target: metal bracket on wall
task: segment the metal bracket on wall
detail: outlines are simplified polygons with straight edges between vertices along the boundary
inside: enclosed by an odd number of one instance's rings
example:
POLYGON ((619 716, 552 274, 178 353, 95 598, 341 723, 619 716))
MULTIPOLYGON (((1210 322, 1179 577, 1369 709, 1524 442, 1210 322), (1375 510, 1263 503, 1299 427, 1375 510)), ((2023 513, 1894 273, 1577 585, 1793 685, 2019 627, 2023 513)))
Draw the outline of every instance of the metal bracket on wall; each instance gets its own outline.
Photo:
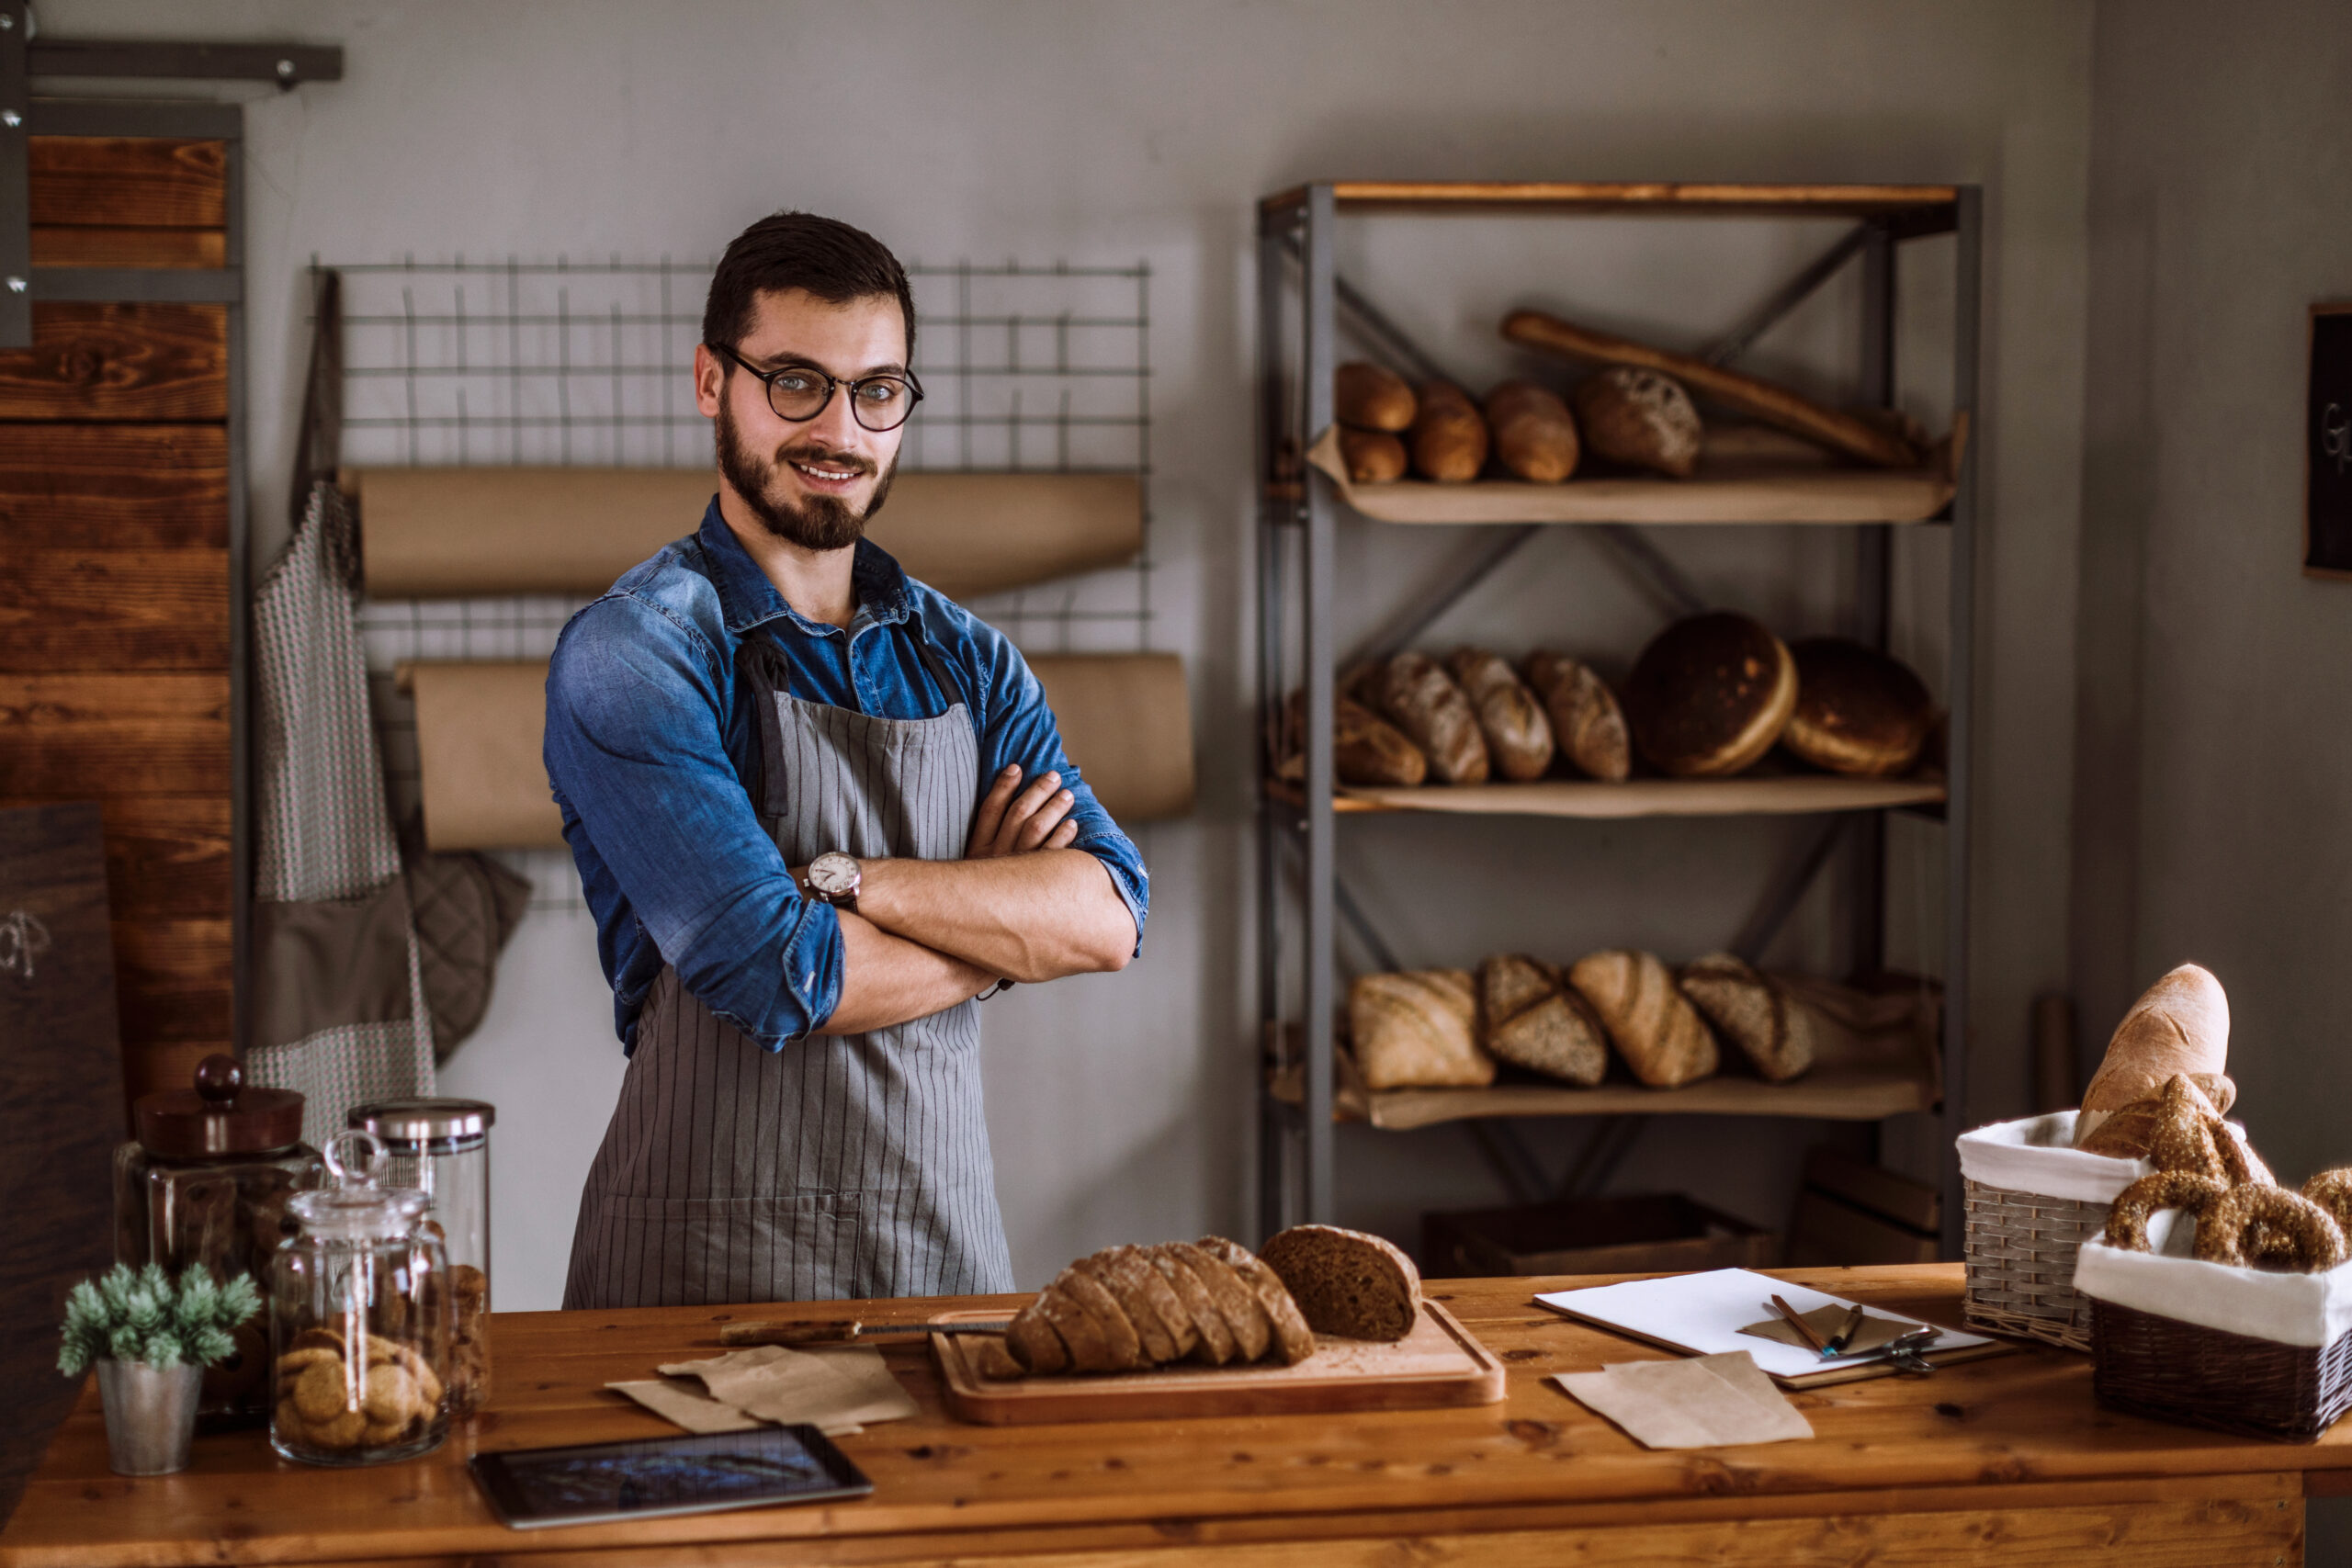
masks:
POLYGON ((26 121, 29 107, 27 37, 30 27, 29 6, 23 0, 0 0, 0 348, 31 346, 28 131, 26 121))

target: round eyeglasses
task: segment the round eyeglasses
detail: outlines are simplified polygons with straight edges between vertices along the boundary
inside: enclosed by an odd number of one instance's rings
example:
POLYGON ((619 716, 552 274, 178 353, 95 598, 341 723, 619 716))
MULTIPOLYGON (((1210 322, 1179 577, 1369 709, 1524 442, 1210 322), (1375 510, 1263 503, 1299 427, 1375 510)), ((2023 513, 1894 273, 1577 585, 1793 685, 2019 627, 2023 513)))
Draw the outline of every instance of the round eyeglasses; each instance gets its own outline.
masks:
POLYGON ((847 389, 852 413, 859 425, 876 434, 890 431, 904 423, 925 394, 912 375, 882 375, 842 380, 811 366, 795 365, 764 372, 747 363, 734 349, 714 343, 706 345, 763 384, 771 409, 779 418, 795 423, 815 419, 830 404, 836 387, 847 389))

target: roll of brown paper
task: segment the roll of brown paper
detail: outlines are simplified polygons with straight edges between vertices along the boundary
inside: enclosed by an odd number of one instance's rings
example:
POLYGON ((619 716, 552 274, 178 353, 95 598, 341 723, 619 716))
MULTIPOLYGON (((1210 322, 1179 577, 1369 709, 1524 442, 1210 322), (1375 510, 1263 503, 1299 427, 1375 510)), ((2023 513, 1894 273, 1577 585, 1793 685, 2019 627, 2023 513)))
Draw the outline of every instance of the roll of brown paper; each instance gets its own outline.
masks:
POLYGON ((1181 660, 1174 654, 1040 655, 1029 660, 1055 714, 1066 751, 1113 818, 1123 825, 1185 816, 1193 809, 1194 766, 1187 687, 1181 660))

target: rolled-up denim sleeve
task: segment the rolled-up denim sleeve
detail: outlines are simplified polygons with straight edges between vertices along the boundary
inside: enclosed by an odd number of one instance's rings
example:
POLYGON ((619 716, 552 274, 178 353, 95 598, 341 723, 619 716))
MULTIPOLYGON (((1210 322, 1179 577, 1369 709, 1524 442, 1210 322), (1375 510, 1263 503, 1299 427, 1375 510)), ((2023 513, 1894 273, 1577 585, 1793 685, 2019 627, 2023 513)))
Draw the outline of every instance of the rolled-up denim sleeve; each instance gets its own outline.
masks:
POLYGON ((1072 847, 1100 860, 1133 919, 1137 936, 1132 955, 1139 954, 1149 900, 1148 874, 1139 852, 1099 801, 1079 768, 1068 756, 1044 688, 1011 640, 976 621, 969 655, 976 664, 974 687, 985 694, 979 740, 982 793, 1006 764, 1019 764, 1025 781, 1047 771, 1058 772, 1074 799, 1067 819, 1079 825, 1072 847))
POLYGON ((717 656, 702 635, 648 603, 619 594, 588 606, 566 627, 550 663, 543 758, 552 784, 576 816, 566 834, 584 833, 646 931, 685 987, 718 1016, 773 1051, 824 1025, 839 1000, 843 971, 842 939, 834 909, 801 897, 779 851, 759 820, 724 746, 725 699, 717 656))

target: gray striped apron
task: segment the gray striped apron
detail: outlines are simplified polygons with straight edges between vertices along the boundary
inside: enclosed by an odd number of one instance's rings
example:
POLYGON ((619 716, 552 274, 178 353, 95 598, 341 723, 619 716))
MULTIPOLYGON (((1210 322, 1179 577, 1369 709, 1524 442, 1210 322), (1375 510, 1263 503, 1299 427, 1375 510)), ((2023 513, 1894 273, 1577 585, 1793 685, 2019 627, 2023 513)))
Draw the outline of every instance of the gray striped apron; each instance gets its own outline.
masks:
MULTIPOLYGON (((665 964, 648 995, 615 1114, 584 1185, 563 1303, 566 1309, 1002 1292, 1013 1289, 983 1114, 977 1001, 864 1035, 808 1037, 772 1054, 711 1012, 665 964)), ((859 857, 961 859, 978 795, 977 737, 962 700, 933 720, 893 720, 791 697, 780 654, 759 637, 747 639, 742 662, 761 722, 762 776, 753 795, 763 820, 789 865, 837 848, 859 857)), ((958 691, 916 626, 916 643, 945 695, 958 691)))

